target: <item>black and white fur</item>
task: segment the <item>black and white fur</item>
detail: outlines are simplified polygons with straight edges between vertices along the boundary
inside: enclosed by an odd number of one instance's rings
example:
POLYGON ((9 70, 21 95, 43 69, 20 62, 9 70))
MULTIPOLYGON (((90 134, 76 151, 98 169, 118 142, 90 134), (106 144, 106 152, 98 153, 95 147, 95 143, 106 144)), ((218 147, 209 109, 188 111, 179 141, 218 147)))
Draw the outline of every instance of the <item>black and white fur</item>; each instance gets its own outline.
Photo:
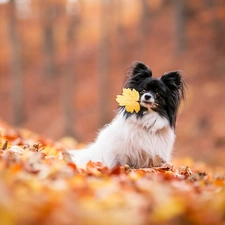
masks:
POLYGON ((160 166, 170 161, 175 139, 175 128, 178 109, 181 99, 184 98, 184 84, 180 71, 174 71, 166 73, 159 79, 153 78, 151 70, 144 64, 139 61, 133 64, 128 73, 128 77, 123 87, 137 90, 140 94, 140 100, 141 110, 137 113, 130 113, 126 112, 124 107, 119 107, 117 114, 111 123, 105 126, 100 132, 95 142, 91 144, 83 150, 70 150, 73 161, 79 166, 85 166, 88 161, 101 162, 110 168, 120 165, 122 166, 127 164, 134 168, 160 166))

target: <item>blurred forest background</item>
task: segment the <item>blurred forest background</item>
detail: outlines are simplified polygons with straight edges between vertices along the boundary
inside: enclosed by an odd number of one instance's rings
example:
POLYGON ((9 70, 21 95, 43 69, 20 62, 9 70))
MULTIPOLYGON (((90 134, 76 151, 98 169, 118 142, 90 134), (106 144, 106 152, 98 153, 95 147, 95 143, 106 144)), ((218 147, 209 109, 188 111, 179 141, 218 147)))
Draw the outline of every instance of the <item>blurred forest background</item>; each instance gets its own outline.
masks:
POLYGON ((177 139, 174 155, 192 157, 197 160, 205 161, 213 165, 219 164, 224 165, 225 151, 225 0, 176 0, 170 1, 154 0, 9 0, 0 0, 0 119, 18 127, 23 127, 55 140, 70 135, 80 142, 90 142, 94 140, 97 130, 113 118, 117 104, 115 100, 117 94, 120 94, 125 77, 126 68, 134 61, 142 61, 151 67, 154 76, 159 77, 165 72, 178 69, 183 70, 186 75, 187 92, 186 101, 181 108, 177 126, 177 139))

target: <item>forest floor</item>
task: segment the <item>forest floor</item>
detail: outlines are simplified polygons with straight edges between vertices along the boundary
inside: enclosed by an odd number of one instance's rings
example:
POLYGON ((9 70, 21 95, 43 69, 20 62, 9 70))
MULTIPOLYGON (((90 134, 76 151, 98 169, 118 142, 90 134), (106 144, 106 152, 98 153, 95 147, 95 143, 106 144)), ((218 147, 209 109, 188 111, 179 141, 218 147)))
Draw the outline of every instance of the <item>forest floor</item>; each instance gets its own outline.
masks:
POLYGON ((212 225, 224 224, 225 220, 225 173, 223 168, 213 168, 204 164, 185 159, 174 159, 173 164, 163 167, 158 167, 146 169, 133 169, 128 166, 118 167, 111 170, 99 163, 90 162, 82 169, 77 167, 71 160, 62 143, 49 140, 27 130, 16 130, 1 121, 0 148, 0 224, 8 225, 49 224, 59 225, 86 224, 135 224, 201 224, 212 225))

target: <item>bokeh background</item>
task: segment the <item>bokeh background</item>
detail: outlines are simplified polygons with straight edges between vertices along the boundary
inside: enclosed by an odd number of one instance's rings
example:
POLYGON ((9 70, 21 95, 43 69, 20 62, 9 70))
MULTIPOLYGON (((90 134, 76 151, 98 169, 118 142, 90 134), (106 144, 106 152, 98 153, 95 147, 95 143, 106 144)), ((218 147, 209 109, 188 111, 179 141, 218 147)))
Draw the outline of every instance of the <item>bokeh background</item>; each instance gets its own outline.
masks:
POLYGON ((117 94, 121 93, 126 70, 133 61, 142 61, 151 67, 154 76, 159 77, 165 72, 179 69, 184 71, 187 88, 186 101, 181 107, 177 125, 177 139, 174 155, 178 157, 188 157, 214 165, 224 165, 225 153, 225 0, 175 0, 171 1, 155 0, 0 0, 0 119, 14 126, 26 128, 49 138, 56 140, 69 136, 74 138, 79 142, 86 143, 94 140, 97 130, 114 117, 117 104, 115 100, 117 94))

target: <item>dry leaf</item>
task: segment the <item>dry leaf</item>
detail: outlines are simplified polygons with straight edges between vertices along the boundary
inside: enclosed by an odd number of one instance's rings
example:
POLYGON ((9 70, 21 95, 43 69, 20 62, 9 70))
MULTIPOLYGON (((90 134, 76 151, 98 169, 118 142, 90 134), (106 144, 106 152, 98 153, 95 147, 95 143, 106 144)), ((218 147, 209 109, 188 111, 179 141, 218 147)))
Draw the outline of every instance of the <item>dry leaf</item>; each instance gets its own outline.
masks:
POLYGON ((8 141, 5 141, 4 145, 2 146, 2 150, 6 150, 8 146, 8 141))
POLYGON ((164 166, 160 167, 133 169, 127 165, 110 169, 98 162, 88 162, 85 169, 78 168, 66 154, 65 150, 59 144, 37 136, 29 134, 29 143, 37 144, 16 145, 12 146, 13 140, 21 139, 21 143, 27 143, 27 132, 16 133, 12 130, 15 135, 13 139, 9 136, 1 140, 0 155, 0 223, 5 225, 49 224, 59 225, 78 224, 118 224, 116 223, 133 225, 156 224, 172 224, 176 225, 188 223, 195 224, 224 224, 225 198, 225 175, 224 168, 213 170, 203 163, 200 170, 194 160, 188 167, 185 159, 176 162, 175 166, 165 165, 163 160, 157 155, 154 160, 154 166, 164 166), (8 141, 8 145, 5 150, 1 150, 2 144, 8 141))
POLYGON ((154 160, 153 165, 154 167, 158 167, 163 166, 164 163, 165 165, 165 161, 158 155, 157 154, 154 160))
POLYGON ((138 103, 140 97, 138 92, 134 89, 132 89, 132 90, 128 88, 129 89, 123 89, 122 95, 117 95, 116 101, 118 102, 120 106, 125 106, 126 111, 132 113, 135 111, 137 114, 140 110, 140 106, 139 101, 138 103))

